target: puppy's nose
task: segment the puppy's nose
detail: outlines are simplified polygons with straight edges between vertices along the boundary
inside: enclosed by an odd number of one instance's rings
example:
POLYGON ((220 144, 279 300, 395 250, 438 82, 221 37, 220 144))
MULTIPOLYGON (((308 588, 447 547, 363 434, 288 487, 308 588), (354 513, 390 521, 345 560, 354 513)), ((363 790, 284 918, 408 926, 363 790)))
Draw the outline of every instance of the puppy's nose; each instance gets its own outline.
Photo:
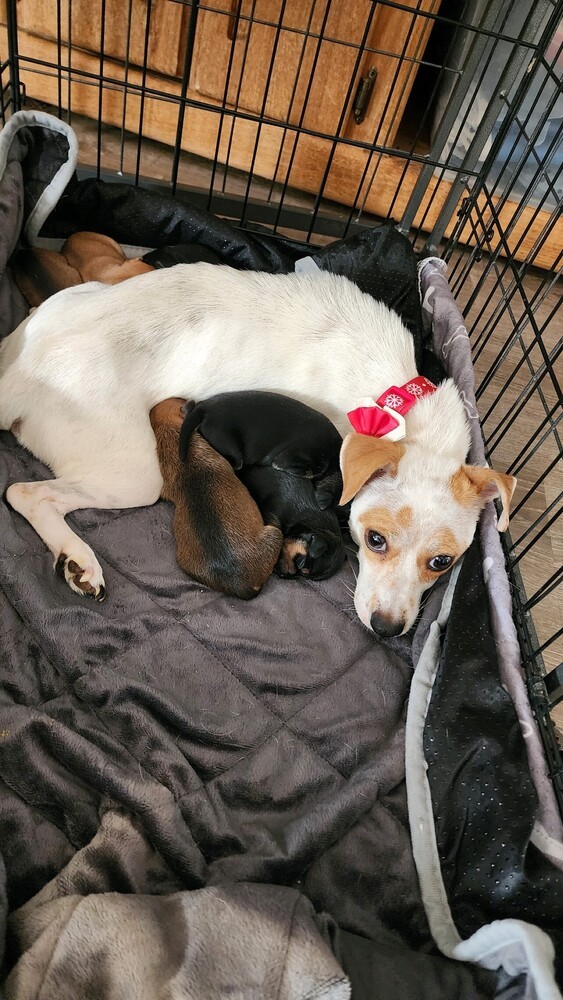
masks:
POLYGON ((370 624, 373 631, 382 637, 388 638, 397 636, 404 630, 404 621, 394 622, 382 615, 375 612, 370 616, 370 624))

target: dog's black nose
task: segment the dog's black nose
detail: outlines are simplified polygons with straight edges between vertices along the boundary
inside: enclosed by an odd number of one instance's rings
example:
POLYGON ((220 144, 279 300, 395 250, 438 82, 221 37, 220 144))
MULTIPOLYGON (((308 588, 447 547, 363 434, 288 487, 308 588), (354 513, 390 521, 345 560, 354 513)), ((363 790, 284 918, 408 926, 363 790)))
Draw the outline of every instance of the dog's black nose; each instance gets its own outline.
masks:
POLYGON ((370 624, 373 631, 382 637, 388 638, 397 636, 404 630, 404 622, 393 622, 384 616, 374 612, 370 618, 370 624))

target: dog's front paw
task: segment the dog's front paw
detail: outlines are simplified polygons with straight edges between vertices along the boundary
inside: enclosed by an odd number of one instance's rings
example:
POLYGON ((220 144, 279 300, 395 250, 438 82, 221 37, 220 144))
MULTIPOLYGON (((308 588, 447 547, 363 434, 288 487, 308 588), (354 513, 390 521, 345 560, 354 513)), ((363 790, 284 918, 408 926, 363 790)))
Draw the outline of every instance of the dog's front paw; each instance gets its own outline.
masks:
POLYGON ((78 595, 91 598, 97 601, 104 601, 106 594, 106 590, 102 570, 93 552, 85 545, 85 552, 67 554, 62 552, 56 561, 55 568, 57 574, 63 578, 71 589, 78 595))

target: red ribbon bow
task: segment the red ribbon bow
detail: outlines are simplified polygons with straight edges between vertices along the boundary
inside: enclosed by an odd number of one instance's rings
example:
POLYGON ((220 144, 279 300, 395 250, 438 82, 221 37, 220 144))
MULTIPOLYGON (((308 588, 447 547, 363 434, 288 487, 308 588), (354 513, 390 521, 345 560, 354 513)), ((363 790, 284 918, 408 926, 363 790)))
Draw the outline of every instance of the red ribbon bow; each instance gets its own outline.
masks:
POLYGON ((390 386, 375 402, 374 406, 361 406, 348 413, 348 417, 355 431, 362 434, 379 437, 384 437, 398 428, 402 422, 394 417, 393 412, 404 416, 419 399, 436 391, 436 386, 424 377, 418 376, 401 386, 390 386))

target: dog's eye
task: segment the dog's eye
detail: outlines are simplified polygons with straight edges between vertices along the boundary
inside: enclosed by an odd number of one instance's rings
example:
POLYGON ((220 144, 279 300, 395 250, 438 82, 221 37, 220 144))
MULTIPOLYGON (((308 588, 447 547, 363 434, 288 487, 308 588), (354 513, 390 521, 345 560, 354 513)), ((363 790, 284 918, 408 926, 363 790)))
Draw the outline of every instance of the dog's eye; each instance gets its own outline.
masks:
POLYGON ((365 536, 365 541, 368 548, 375 552, 384 552, 387 546, 386 539, 379 533, 372 530, 367 530, 365 536))
POLYGON ((428 562, 428 568, 436 572, 441 572, 448 568, 453 563, 453 556, 443 554, 432 558, 428 562))

